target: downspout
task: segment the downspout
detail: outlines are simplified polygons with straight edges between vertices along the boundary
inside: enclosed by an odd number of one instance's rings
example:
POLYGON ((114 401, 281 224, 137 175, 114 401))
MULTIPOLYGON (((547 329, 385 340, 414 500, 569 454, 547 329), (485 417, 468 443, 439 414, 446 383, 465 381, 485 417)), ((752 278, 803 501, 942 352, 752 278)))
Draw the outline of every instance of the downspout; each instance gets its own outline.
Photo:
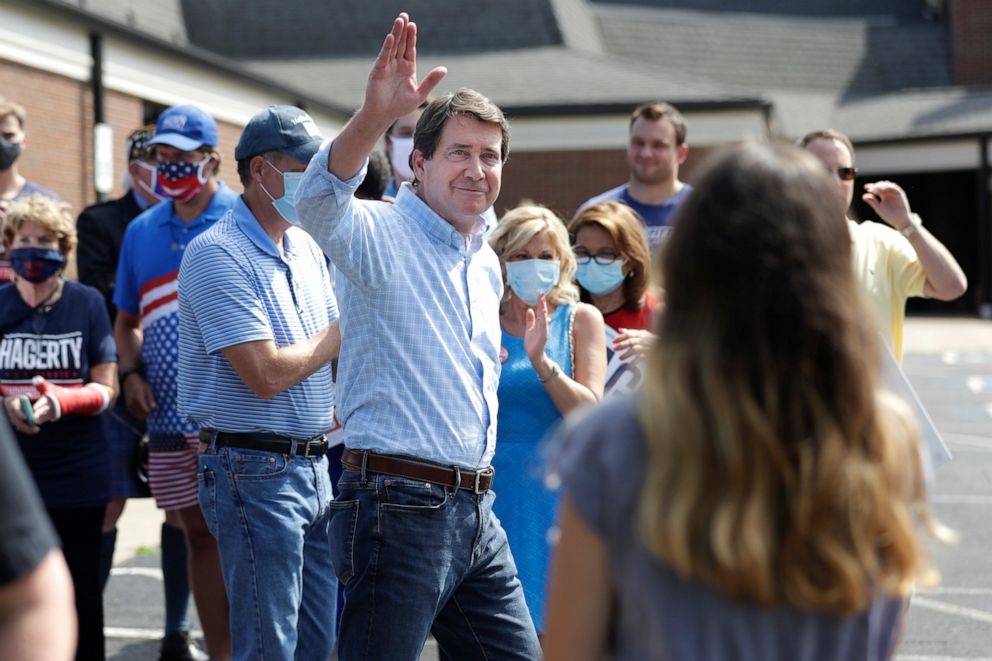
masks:
MULTIPOLYGON (((99 146, 97 136, 98 127, 105 126, 105 89, 103 83, 103 44, 101 34, 92 31, 89 36, 92 63, 91 78, 91 89, 93 97, 93 148, 96 162, 96 153, 99 146)), ((97 201, 102 202, 107 199, 107 191, 102 191, 96 182, 97 176, 96 168, 94 164, 94 185, 97 201)))
POLYGON ((980 154, 980 165, 977 175, 979 244, 980 248, 979 255, 980 276, 977 294, 978 308, 980 317, 986 319, 992 318, 992 169, 989 156, 990 142, 990 134, 986 133, 980 136, 979 140, 980 154))

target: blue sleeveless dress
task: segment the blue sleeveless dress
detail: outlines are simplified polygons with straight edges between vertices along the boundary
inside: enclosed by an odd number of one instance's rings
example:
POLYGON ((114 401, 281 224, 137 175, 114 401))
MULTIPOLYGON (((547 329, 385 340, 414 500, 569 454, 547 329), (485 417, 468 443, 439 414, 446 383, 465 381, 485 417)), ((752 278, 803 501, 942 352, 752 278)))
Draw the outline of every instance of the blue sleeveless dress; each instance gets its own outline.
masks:
MULTIPOLYGON (((562 418, 526 355, 523 338, 510 335, 504 329, 501 350, 502 370, 498 390, 499 407, 496 450, 493 463, 495 469, 494 488, 496 495, 493 508, 507 535, 531 615, 538 632, 543 631, 543 611, 551 550, 549 537, 555 524, 558 494, 545 485, 546 457, 545 441, 562 418)), ((561 373, 571 378, 573 373, 571 335, 575 305, 558 305, 550 320, 545 354, 560 365, 561 373)))

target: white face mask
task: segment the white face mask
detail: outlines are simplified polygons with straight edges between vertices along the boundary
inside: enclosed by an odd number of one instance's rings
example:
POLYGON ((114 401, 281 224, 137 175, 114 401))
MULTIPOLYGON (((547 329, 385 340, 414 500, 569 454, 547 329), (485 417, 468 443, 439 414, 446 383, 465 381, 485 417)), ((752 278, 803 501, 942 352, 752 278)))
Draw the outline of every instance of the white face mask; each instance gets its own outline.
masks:
POLYGON ((157 177, 157 169, 155 166, 143 161, 134 162, 141 168, 150 173, 150 179, 153 183, 152 185, 140 178, 134 181, 134 184, 138 186, 145 195, 148 198, 154 203, 160 202, 165 199, 158 184, 157 177))
POLYGON ((405 138, 399 138, 390 136, 390 161, 396 175, 400 179, 407 181, 413 180, 414 175, 409 164, 409 159, 413 149, 413 137, 405 138))

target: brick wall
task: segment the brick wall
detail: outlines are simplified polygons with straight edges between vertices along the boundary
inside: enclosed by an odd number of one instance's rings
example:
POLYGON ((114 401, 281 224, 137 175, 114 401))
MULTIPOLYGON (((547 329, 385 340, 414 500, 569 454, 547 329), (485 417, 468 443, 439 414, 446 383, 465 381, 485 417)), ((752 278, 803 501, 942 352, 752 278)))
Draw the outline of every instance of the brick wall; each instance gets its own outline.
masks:
POLYGON ((960 85, 992 85, 992 0, 948 0, 951 35, 952 67, 954 82, 960 85))
MULTIPOLYGON (((18 165, 23 176, 55 192, 72 206, 74 214, 97 200, 93 186, 93 101, 90 85, 0 59, 0 95, 18 102, 27 109, 27 144, 18 165)), ((115 187, 112 197, 122 194, 121 182, 126 168, 125 141, 129 133, 143 123, 143 101, 136 97, 108 90, 105 96, 105 121, 113 127, 115 187)), ((234 189, 240 190, 233 154, 242 127, 219 123, 219 149, 222 155, 221 177, 234 189)))
MULTIPOLYGON (((28 115, 25 129, 27 136, 23 155, 18 161, 19 172, 28 179, 53 191, 70 204, 74 217, 86 206, 97 201, 93 183, 93 98, 89 84, 34 69, 0 59, 0 96, 14 100, 26 108, 28 115)), ((143 124, 143 101, 136 97, 108 90, 105 95, 105 121, 112 126, 114 137, 114 198, 124 193, 121 184, 126 168, 125 141, 130 132, 143 124)), ((233 154, 242 127, 219 122, 219 149, 222 155, 221 178, 237 192, 241 190, 233 154)), ((75 277, 76 271, 74 254, 67 268, 68 277, 75 277)))
POLYGON ((19 103, 27 109, 26 144, 18 165, 20 173, 27 178, 53 191, 78 210, 84 199, 81 168, 86 160, 86 151, 80 129, 89 110, 84 110, 85 87, 82 83, 5 61, 0 60, 0 95, 19 103))
MULTIPOLYGON (((510 158, 504 169, 501 193, 495 206, 497 213, 501 214, 526 199, 541 203, 568 219, 582 202, 595 195, 627 181, 628 173, 624 149, 556 152, 513 152, 511 147, 510 158)), ((680 179, 691 182, 699 164, 710 150, 706 148, 691 148, 689 156, 680 170, 680 179)))

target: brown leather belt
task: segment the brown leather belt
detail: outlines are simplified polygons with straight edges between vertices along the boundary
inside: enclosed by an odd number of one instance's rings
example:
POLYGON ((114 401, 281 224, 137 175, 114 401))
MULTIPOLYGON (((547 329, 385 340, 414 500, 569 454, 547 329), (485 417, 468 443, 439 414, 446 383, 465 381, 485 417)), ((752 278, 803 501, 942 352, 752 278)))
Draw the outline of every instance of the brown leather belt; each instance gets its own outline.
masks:
POLYGON ((475 471, 461 470, 430 463, 349 449, 345 449, 340 462, 348 469, 360 472, 364 471, 391 475, 424 481, 448 487, 458 487, 480 495, 491 488, 495 471, 491 466, 475 471))

